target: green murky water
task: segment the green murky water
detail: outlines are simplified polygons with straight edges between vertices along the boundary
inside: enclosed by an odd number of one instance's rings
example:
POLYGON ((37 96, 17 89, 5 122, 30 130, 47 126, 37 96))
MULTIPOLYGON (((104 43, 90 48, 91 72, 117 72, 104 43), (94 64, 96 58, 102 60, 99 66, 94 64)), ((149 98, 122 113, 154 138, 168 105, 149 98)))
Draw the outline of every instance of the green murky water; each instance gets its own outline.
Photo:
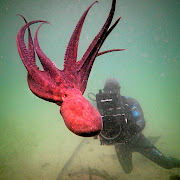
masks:
MULTIPOLYGON (((42 1, 32 0, 21 1, 13 0, 0 0, 0 99, 1 103, 0 114, 0 180, 51 180, 56 179, 59 173, 75 149, 82 139, 68 131, 59 113, 59 106, 42 100, 33 95, 28 88, 26 78, 27 73, 20 59, 16 45, 16 36, 18 31, 24 24, 23 20, 15 14, 21 14, 25 16, 28 21, 40 19, 49 21, 53 25, 44 25, 39 32, 39 40, 41 47, 46 55, 61 69, 63 68, 63 61, 65 49, 73 30, 81 15, 93 1, 91 0, 46 0, 42 1)), ((180 159, 180 155, 179 151, 180 147, 180 133, 179 129, 180 125, 180 32, 180 0, 138 0, 134 1, 126 0, 117 0, 116 10, 114 18, 114 22, 119 16, 123 16, 119 24, 107 39, 101 50, 105 50, 115 48, 126 48, 127 51, 111 53, 98 57, 94 64, 85 94, 86 98, 88 92, 97 93, 100 88, 101 90, 107 77, 116 77, 120 82, 122 94, 133 97, 138 100, 143 109, 147 124, 143 134, 150 136, 162 136, 156 145, 165 155, 170 155, 180 159)), ((141 155, 135 154, 133 159, 134 169, 131 175, 125 175, 122 170, 116 158, 113 147, 99 146, 98 140, 88 139, 89 143, 81 149, 82 152, 72 162, 67 169, 67 173, 78 172, 84 171, 89 168, 105 172, 111 177, 122 179, 169 179, 169 175, 176 174, 180 175, 180 171, 176 169, 169 171, 161 168, 142 157, 141 155)), ((79 46, 78 57, 80 59, 92 40, 98 32, 105 21, 110 9, 111 4, 111 0, 99 0, 99 3, 94 5, 90 11, 85 21, 82 32, 79 46)), ((32 32, 36 32, 37 24, 32 27, 32 32)), ((68 179, 74 179, 70 175, 68 179)))

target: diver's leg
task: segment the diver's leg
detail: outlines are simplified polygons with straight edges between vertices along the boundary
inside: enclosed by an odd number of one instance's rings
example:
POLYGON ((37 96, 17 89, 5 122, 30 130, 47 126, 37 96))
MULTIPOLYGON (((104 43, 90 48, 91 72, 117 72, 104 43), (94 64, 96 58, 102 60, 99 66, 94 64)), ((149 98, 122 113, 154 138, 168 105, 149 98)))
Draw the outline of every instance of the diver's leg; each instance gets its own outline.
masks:
POLYGON ((122 168, 126 174, 131 173, 133 168, 132 161, 132 152, 126 144, 119 143, 115 145, 115 150, 119 161, 122 167, 122 168))
POLYGON ((169 169, 177 167, 180 167, 180 161, 174 158, 167 157, 160 152, 153 144, 151 144, 149 140, 141 134, 138 139, 137 142, 135 150, 136 151, 142 154, 149 159, 160 166, 164 168, 169 169))

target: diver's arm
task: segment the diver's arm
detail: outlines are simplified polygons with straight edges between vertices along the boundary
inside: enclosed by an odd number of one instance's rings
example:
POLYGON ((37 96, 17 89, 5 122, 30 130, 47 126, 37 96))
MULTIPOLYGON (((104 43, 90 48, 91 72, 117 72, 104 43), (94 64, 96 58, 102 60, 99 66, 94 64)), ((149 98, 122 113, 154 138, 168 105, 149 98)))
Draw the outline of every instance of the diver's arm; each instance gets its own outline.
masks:
POLYGON ((131 101, 131 106, 132 120, 129 124, 128 126, 128 130, 130 134, 134 135, 139 133, 143 130, 145 126, 145 122, 143 113, 142 109, 140 105, 136 100, 132 99, 133 101, 132 103, 131 101))

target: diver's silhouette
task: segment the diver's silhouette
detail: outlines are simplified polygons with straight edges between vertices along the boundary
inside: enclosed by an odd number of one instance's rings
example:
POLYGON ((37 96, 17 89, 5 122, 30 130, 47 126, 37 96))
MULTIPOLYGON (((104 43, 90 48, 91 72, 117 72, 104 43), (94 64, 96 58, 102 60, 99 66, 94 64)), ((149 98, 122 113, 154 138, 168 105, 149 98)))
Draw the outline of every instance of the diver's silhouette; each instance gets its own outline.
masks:
POLYGON ((99 93, 96 96, 97 107, 102 117, 103 121, 103 130, 99 136, 101 145, 108 144, 115 145, 115 150, 117 154, 118 159, 125 173, 131 173, 133 168, 132 161, 132 152, 138 152, 140 153, 155 163, 164 168, 169 169, 177 167, 180 168, 180 160, 171 157, 167 157, 160 152, 142 133, 145 126, 145 122, 143 112, 141 107, 139 103, 135 99, 128 97, 122 96, 120 93, 120 86, 118 82, 115 78, 107 78, 103 91, 99 89, 99 93))

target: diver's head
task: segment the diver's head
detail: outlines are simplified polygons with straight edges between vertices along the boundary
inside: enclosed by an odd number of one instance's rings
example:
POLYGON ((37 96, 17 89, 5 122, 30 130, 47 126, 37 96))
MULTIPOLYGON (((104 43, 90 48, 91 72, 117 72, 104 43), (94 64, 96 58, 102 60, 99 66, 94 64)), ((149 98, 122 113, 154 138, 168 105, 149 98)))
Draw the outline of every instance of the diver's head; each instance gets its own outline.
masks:
POLYGON ((120 86, 117 80, 118 79, 112 78, 108 78, 108 80, 107 78, 104 86, 104 90, 103 88, 104 92, 109 93, 115 93, 119 94, 120 92, 120 86))

